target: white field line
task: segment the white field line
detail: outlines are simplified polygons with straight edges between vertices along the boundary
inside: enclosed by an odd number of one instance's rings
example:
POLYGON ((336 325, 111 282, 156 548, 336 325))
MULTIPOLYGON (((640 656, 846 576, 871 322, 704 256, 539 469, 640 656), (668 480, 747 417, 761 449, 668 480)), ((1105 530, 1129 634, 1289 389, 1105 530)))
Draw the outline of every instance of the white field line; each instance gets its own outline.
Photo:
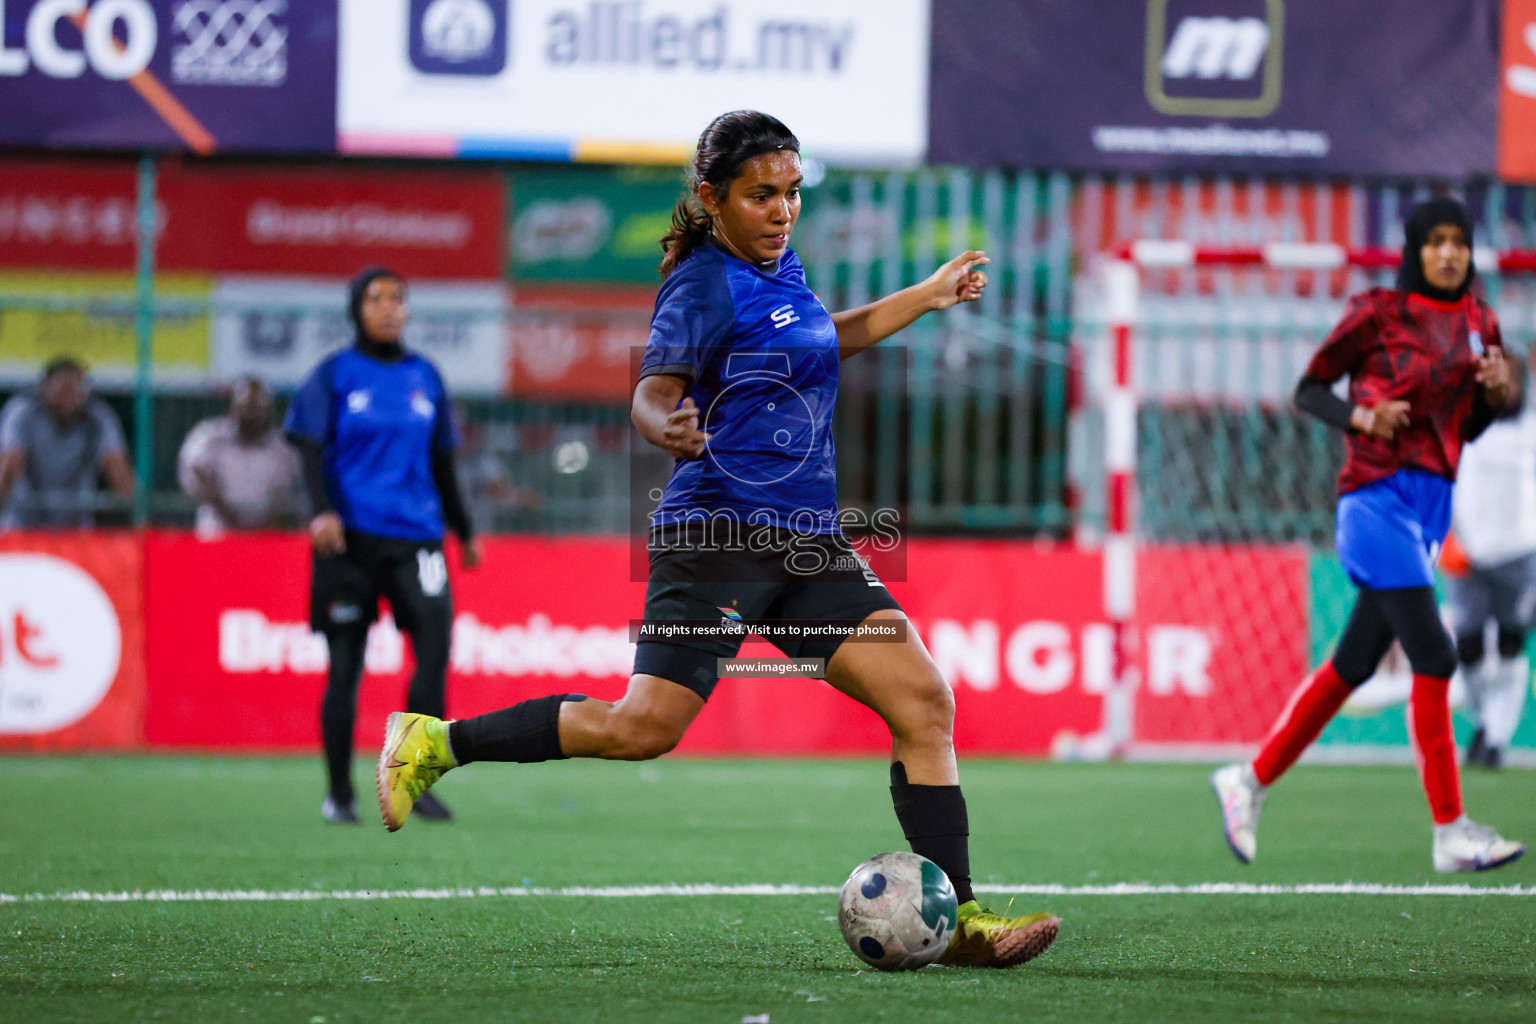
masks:
MULTIPOLYGON (((675 884, 671 885, 545 888, 532 886, 436 888, 385 890, 160 890, 105 892, 84 891, 14 894, 0 893, 0 904, 29 903, 317 902, 322 901, 445 900, 520 897, 567 897, 600 898, 730 896, 779 896, 836 895, 840 890, 836 886, 675 884)), ((1347 882, 1291 885, 1236 883, 1206 883, 1187 885, 1137 883, 1073 886, 1055 884, 977 885, 977 892, 1009 895, 1090 896, 1194 895, 1199 896, 1349 895, 1362 896, 1536 897, 1536 886, 1404 885, 1347 882)))

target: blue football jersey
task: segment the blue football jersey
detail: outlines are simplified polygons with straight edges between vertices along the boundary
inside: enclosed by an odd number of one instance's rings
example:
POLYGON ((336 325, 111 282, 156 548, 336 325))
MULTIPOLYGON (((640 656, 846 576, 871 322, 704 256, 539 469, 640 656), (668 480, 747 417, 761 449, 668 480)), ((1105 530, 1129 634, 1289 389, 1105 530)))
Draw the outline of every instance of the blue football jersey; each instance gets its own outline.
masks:
POLYGON ((451 405, 438 371, 429 360, 410 352, 398 361, 383 362, 351 348, 330 355, 313 370, 294 397, 285 421, 285 433, 322 444, 328 495, 347 528, 375 536, 416 541, 441 540, 444 530, 441 499, 432 473, 433 452, 454 449, 459 443, 451 405))
POLYGON ((640 375, 669 374, 689 379, 687 394, 700 410, 700 428, 711 437, 702 458, 678 459, 652 520, 657 526, 684 521, 692 513, 729 513, 744 523, 773 525, 805 533, 837 533, 836 473, 832 426, 839 374, 838 340, 832 318, 808 286, 799 257, 790 249, 769 269, 759 268, 706 243, 690 253, 664 282, 657 299, 640 375))

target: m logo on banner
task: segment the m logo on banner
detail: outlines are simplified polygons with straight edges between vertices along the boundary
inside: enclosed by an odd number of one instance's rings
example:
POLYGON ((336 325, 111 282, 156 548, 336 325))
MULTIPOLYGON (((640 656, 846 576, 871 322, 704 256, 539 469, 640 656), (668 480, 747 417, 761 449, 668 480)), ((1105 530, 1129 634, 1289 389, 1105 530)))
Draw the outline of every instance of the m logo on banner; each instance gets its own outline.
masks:
POLYGON ((1169 34, 1170 10, 1176 0, 1148 0, 1145 58, 1145 93, 1153 108, 1164 114, 1204 117, 1265 117, 1274 111, 1280 102, 1284 24, 1284 0, 1262 0, 1264 17, 1229 17, 1231 5, 1221 14, 1196 9, 1210 4, 1179 3, 1174 13, 1181 16, 1169 34))

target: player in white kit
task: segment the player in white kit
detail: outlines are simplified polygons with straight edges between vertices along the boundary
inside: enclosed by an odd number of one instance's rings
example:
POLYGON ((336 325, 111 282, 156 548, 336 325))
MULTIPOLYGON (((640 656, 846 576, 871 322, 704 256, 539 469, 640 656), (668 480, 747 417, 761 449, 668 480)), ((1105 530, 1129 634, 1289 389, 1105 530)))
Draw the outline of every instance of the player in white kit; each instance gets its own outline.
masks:
POLYGON ((1467 711, 1476 726, 1466 762, 1497 769, 1516 731, 1530 684, 1530 669, 1525 653, 1525 640, 1536 611, 1536 401, 1527 400, 1516 415, 1496 420, 1481 437, 1464 449, 1453 500, 1453 532, 1466 558, 1465 572, 1448 574, 1448 590, 1459 665, 1467 694, 1467 711), (1494 629, 1498 640, 1490 658, 1487 637, 1494 629))

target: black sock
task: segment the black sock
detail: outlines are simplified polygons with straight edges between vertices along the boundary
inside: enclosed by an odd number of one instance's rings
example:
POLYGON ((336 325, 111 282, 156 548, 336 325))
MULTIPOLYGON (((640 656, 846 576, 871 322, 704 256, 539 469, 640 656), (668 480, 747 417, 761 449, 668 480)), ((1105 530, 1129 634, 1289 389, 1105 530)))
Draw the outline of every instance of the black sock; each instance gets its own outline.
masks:
POLYGON ((947 874, 955 890, 958 902, 963 904, 974 899, 970 876, 968 845, 968 821, 965 801, 959 786, 914 785, 908 782, 904 765, 898 761, 891 764, 891 792, 896 814, 912 851, 932 861, 947 874))
POLYGON ((352 779, 353 743, 357 692, 363 669, 367 635, 366 626, 360 629, 336 630, 326 635, 330 661, 327 686, 321 707, 321 726, 330 794, 339 806, 350 804, 354 798, 352 779))
POLYGON ((558 722, 561 703, 587 700, 587 696, 576 694, 558 694, 524 701, 510 707, 473 718, 452 722, 449 726, 449 741, 455 760, 461 765, 476 761, 496 761, 530 763, 566 758, 559 744, 558 722))

